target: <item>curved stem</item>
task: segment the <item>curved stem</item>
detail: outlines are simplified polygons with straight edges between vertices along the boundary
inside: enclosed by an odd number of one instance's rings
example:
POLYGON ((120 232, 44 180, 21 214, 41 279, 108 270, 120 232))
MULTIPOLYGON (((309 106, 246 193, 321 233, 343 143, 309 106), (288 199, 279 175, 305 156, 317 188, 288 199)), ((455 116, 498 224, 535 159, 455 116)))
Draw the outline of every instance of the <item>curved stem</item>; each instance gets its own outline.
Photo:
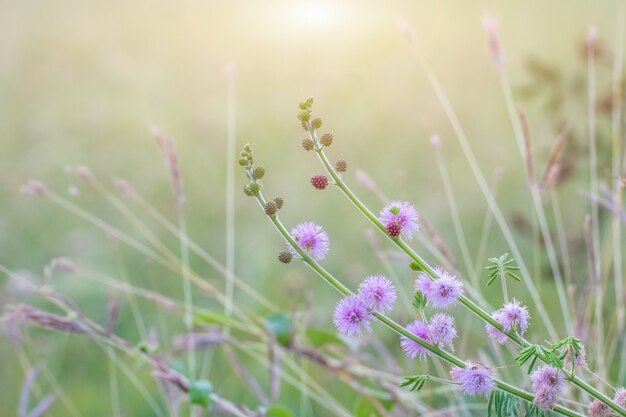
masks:
MULTIPOLYGON (((384 226, 380 221, 358 198, 350 189, 339 176, 321 148, 315 150, 318 157, 331 177, 342 192, 357 208, 366 217, 386 236, 407 255, 425 272, 434 280, 438 276, 434 269, 400 238, 392 238, 387 234, 384 226)), ((494 320, 491 315, 477 305, 465 296, 459 298, 460 303, 469 309, 483 320, 496 328, 506 335, 510 339, 521 347, 526 347, 530 344, 513 332, 506 332, 499 323, 494 320)), ((621 416, 626 416, 626 410, 606 396, 577 377, 569 379, 572 383, 607 405, 614 410, 621 416)), ((315 143, 318 143, 314 130, 308 130, 315 143)), ((544 358, 540 357, 541 360, 545 362, 544 358)))
MULTIPOLYGON (((355 294, 314 260, 304 251, 300 247, 280 221, 276 215, 272 216, 268 216, 275 227, 287 242, 298 254, 304 262, 329 284, 335 288, 338 292, 346 296, 355 294)), ((379 313, 372 314, 383 324, 400 335, 408 338, 417 343, 435 355, 449 363, 458 367, 465 368, 465 363, 461 359, 450 353, 436 346, 426 342, 413 334, 405 328, 387 316, 379 313)), ((493 379, 494 382, 498 388, 526 401, 533 402, 534 396, 529 393, 497 379, 493 379)), ((581 414, 558 405, 553 408, 553 411, 568 417, 584 417, 581 414)), ((255 196, 262 208, 266 202, 260 190, 255 196)))

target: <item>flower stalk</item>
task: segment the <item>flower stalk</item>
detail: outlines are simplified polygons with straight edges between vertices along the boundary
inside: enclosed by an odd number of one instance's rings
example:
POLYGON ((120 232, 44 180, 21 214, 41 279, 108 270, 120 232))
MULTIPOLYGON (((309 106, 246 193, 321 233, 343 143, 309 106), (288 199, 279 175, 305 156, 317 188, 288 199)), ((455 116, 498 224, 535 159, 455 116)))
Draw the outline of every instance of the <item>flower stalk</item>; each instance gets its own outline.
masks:
MULTIPOLYGON (((407 255, 418 269, 428 274, 431 278, 436 279, 437 275, 434 269, 423 259, 405 242, 399 237, 390 237, 386 232, 385 227, 380 221, 358 198, 345 183, 341 177, 335 170, 324 152, 323 147, 319 146, 315 146, 315 151, 322 164, 339 189, 367 219, 392 241, 395 245, 407 255)), ((530 346, 530 343, 525 340, 512 331, 508 332, 503 329, 502 325, 495 320, 485 311, 465 296, 461 295, 458 301, 483 320, 504 333, 507 337, 518 345, 523 348, 530 346)), ((626 409, 620 406, 608 397, 579 378, 575 376, 566 379, 595 398, 607 405, 621 416, 626 417, 626 409)), ((311 140, 317 145, 319 142, 316 132, 310 122, 305 122, 311 140)), ((548 364, 547 358, 540 356, 539 359, 548 364)))
MULTIPOLYGON (((277 215, 270 215, 269 219, 280 234, 299 256, 302 261, 311 268, 323 279, 340 293, 345 296, 350 296, 355 294, 344 285, 317 262, 304 250, 297 243, 279 219, 277 215)), ((387 327, 395 332, 399 335, 408 338, 422 346, 433 354, 454 366, 461 368, 466 368, 465 362, 451 353, 432 344, 428 343, 411 333, 404 327, 385 315, 377 312, 371 314, 387 327)), ((507 383, 494 378, 494 383, 497 388, 526 401, 532 402, 534 398, 532 394, 517 388, 507 383)), ((565 416, 572 417, 583 417, 583 415, 562 406, 556 405, 553 409, 553 411, 565 416)), ((254 196, 261 208, 263 208, 267 201, 259 189, 254 196)), ((250 168, 245 170, 252 181, 253 178, 250 168)))

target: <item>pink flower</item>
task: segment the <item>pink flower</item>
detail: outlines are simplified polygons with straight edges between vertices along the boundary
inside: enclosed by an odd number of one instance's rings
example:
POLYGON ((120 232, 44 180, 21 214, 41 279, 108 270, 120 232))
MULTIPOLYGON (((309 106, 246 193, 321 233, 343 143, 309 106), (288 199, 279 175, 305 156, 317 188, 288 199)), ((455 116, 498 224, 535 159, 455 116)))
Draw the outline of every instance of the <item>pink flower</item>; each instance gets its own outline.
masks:
POLYGON ((545 409, 550 409, 555 405, 558 399, 558 395, 564 380, 563 372, 550 365, 545 365, 538 368, 531 374, 532 386, 535 393, 535 397, 533 403, 539 407, 545 409))
POLYGON ((360 284, 359 291, 359 295, 366 304, 375 312, 385 313, 391 310, 397 298, 394 285, 386 277, 379 275, 370 275, 360 284))
POLYGON ((457 337, 457 332, 455 328, 454 319, 452 316, 442 313, 438 313, 432 317, 428 325, 428 332, 431 342, 443 348, 448 348, 453 351, 453 339, 457 337))
POLYGON ((379 219, 384 226, 388 234, 392 237, 397 237, 402 233, 406 238, 410 239, 419 229, 417 212, 413 206, 407 202, 393 201, 381 210, 379 219))
POLYGON ((505 331, 509 332, 517 327, 520 335, 523 335, 526 331, 528 327, 529 314, 526 307, 520 304, 521 303, 514 298, 512 301, 505 304, 501 309, 501 323, 505 331))
MULTIPOLYGON (((291 230, 291 235, 297 243, 299 247, 316 260, 321 260, 326 256, 329 250, 329 241, 328 236, 322 227, 312 222, 306 222, 299 224, 291 230)), ((294 248, 289 249, 295 256, 297 253, 294 248)))
POLYGON ((608 406, 602 402, 596 399, 590 403, 589 408, 589 417, 607 417, 611 413, 612 409, 608 406))
MULTIPOLYGON (((504 344, 508 340, 508 336, 497 328, 492 325, 488 323, 485 325, 485 329, 488 336, 493 340, 500 344, 504 344)), ((503 321, 501 311, 499 310, 493 313, 492 313, 491 317, 497 322, 502 325, 503 321)))
POLYGON ((432 280, 424 273, 420 273, 415 286, 417 290, 422 292, 431 306, 442 308, 446 308, 457 303, 459 298, 463 292, 463 283, 458 280, 454 275, 440 268, 434 269, 440 278, 432 280))
POLYGON ((473 396, 479 395, 488 396, 495 386, 492 376, 492 369, 481 364, 469 361, 466 365, 466 368, 454 367, 450 372, 451 379, 460 384, 460 387, 466 395, 473 396))
POLYGON ((626 408, 626 388, 620 387, 615 391, 614 402, 618 404, 621 407, 626 408))
POLYGON ((339 301, 336 306, 333 317, 333 321, 339 332, 350 337, 355 336, 360 336, 362 333, 362 328, 365 328, 369 332, 371 332, 370 322, 371 317, 371 313, 369 308, 361 298, 357 296, 347 296, 339 301))
MULTIPOLYGON (((430 351, 415 341, 405 336, 401 336, 401 346, 406 355, 413 360, 416 356, 423 360, 430 355, 430 351)), ((428 332, 428 327, 423 321, 417 320, 405 327, 408 331, 426 342, 430 342, 430 338, 428 332)))

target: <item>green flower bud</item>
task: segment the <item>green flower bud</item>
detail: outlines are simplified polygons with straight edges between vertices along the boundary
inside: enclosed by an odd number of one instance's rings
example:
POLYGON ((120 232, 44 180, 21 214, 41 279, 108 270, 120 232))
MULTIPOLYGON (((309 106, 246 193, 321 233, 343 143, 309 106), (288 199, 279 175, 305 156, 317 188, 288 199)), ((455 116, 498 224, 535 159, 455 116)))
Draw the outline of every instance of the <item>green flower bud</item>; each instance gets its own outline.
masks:
POLYGON ((319 118, 314 118, 312 122, 312 127, 315 129, 319 129, 322 125, 322 120, 319 118))
POLYGON ((309 121, 310 117, 310 112, 308 111, 300 111, 297 116, 300 121, 305 122, 309 121))
POLYGON ((252 196, 253 195, 249 189, 247 185, 244 185, 243 189, 244 193, 248 196, 252 196))
POLYGON ((250 193, 250 195, 254 195, 258 193, 260 188, 257 182, 252 182, 247 185, 247 188, 250 193))
POLYGON ((238 161, 239 165, 244 166, 246 166, 247 162, 248 161, 244 158, 240 158, 238 161))
POLYGON ((253 177, 258 180, 259 179, 263 178, 263 177, 265 174, 265 168, 261 167, 255 167, 253 171, 253 177))

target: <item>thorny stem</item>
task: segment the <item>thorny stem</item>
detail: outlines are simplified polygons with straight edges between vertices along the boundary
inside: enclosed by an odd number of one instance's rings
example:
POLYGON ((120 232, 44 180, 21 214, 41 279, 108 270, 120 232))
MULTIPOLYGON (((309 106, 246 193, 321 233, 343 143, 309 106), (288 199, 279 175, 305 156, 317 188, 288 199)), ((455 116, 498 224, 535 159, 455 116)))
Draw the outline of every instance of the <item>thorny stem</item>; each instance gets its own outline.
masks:
MULTIPOLYGON (((386 236, 411 258, 420 268, 424 272, 434 279, 438 276, 434 269, 400 238, 392 238, 387 234, 384 226, 379 220, 358 198, 343 181, 329 161, 321 147, 316 148, 317 155, 328 173, 333 179, 342 192, 357 208, 366 217, 386 236)), ((510 339, 523 348, 530 345, 527 341, 512 332, 506 332, 499 323, 494 320, 488 313, 466 297, 462 295, 459 299, 460 303, 469 309, 483 320, 495 327, 503 333, 510 339)), ((613 401, 608 397, 577 377, 573 377, 568 380, 594 397, 607 405, 617 412, 622 416, 626 416, 626 410, 613 401)), ((315 131, 310 127, 309 134, 315 143, 320 143, 317 139, 315 131)), ((546 358, 540 355, 540 359, 547 364, 546 358)))
MULTIPOLYGON (((300 247, 280 221, 276 215, 272 216, 268 216, 276 229, 294 250, 300 255, 301 259, 329 284, 334 287, 337 291, 346 296, 355 294, 345 286, 337 279, 315 261, 304 251, 300 247)), ((417 343, 438 357, 453 365, 461 368, 465 368, 465 363, 461 359, 450 353, 436 346, 426 342, 413 334, 396 322, 385 315, 378 313, 372 313, 383 324, 400 335, 408 338, 417 343)), ((533 402, 534 396, 529 393, 497 379, 493 379, 494 382, 498 388, 526 401, 533 402)), ((558 413, 570 417, 584 417, 580 414, 561 406, 557 405, 552 410, 558 413)), ((260 191, 255 196, 255 197, 260 206, 263 207, 267 202, 260 191)), ((338 177, 335 173, 335 179, 340 187, 342 183, 338 182, 338 177)))

